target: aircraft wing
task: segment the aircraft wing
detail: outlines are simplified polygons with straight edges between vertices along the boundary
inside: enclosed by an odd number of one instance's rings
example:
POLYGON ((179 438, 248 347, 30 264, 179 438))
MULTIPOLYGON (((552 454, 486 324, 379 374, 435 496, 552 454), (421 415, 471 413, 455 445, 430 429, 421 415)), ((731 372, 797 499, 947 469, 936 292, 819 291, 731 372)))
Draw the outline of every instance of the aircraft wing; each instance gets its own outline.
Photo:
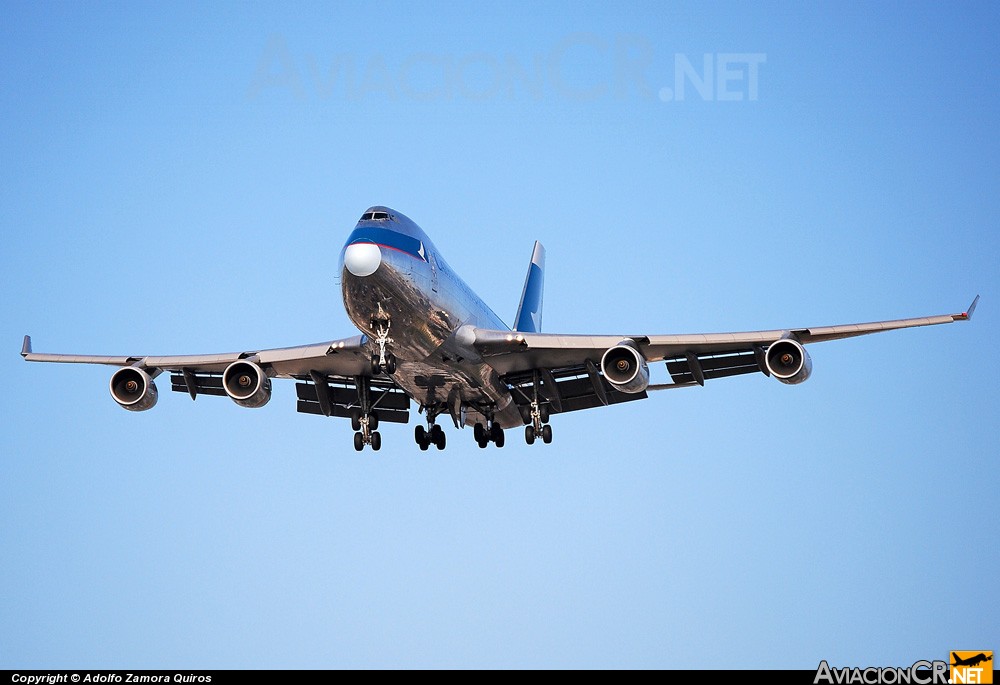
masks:
MULTIPOLYGON (((790 338, 804 344, 840 339, 899 329, 951 323, 970 319, 978 301, 978 295, 965 312, 886 321, 818 327, 804 327, 745 332, 671 335, 567 335, 475 329, 473 346, 483 357, 511 386, 524 388, 528 383, 540 383, 540 387, 549 386, 546 397, 559 396, 563 383, 576 382, 575 386, 565 385, 579 396, 591 395, 578 401, 582 408, 616 402, 608 392, 615 389, 604 379, 599 379, 596 372, 607 349, 627 340, 637 348, 647 362, 665 361, 674 383, 648 386, 649 391, 702 384, 708 379, 758 372, 769 374, 764 359, 767 348, 778 340, 790 338)), ((624 397, 616 401, 646 397, 644 392, 640 397, 624 397)))
MULTIPOLYGON (((297 411, 304 413, 349 417, 353 409, 360 405, 358 384, 364 379, 365 392, 372 392, 372 405, 378 408, 381 420, 404 423, 408 421, 409 397, 387 376, 373 376, 367 338, 360 335, 343 339, 301 346, 217 354, 158 356, 153 355, 109 356, 39 353, 33 351, 30 336, 25 336, 21 353, 26 361, 41 362, 95 364, 139 368, 152 379, 164 372, 170 372, 171 390, 188 393, 194 399, 199 395, 226 396, 222 374, 230 364, 242 360, 254 363, 270 378, 296 378, 297 411)), ((152 405, 136 405, 136 408, 147 408, 152 405)))
POLYGON ((326 375, 350 377, 371 375, 364 335, 339 340, 294 347, 217 354, 160 356, 152 355, 110 356, 38 353, 33 351, 30 336, 25 336, 21 354, 26 361, 65 363, 99 364, 117 366, 137 366, 150 372, 167 371, 215 374, 222 373, 229 364, 241 359, 247 359, 271 370, 276 377, 309 377, 311 371, 315 371, 326 375))

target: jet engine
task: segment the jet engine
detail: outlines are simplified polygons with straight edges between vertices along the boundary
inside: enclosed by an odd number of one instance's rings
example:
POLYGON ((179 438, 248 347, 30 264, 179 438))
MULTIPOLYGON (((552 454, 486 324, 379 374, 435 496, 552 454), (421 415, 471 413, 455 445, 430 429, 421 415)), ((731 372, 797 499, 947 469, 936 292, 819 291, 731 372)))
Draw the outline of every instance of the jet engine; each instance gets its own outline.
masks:
POLYGON ((644 391, 649 383, 649 369, 646 361, 632 340, 624 340, 605 352, 601 360, 601 369, 604 376, 615 390, 627 393, 639 393, 644 391))
POLYGON ((240 406, 251 408, 263 407, 269 400, 271 396, 271 382, 263 370, 255 363, 245 360, 240 360, 229 365, 223 373, 223 387, 230 398, 240 406))
POLYGON ((802 344, 794 340, 786 338, 777 341, 769 346, 766 356, 766 365, 771 375, 781 382, 787 384, 798 384, 808 379, 812 370, 812 361, 802 344))
POLYGON ((150 409, 156 404, 158 397, 158 391, 150 375, 142 369, 135 367, 124 367, 115 372, 112 376, 110 382, 110 391, 114 400, 123 408, 132 411, 144 411, 150 409))

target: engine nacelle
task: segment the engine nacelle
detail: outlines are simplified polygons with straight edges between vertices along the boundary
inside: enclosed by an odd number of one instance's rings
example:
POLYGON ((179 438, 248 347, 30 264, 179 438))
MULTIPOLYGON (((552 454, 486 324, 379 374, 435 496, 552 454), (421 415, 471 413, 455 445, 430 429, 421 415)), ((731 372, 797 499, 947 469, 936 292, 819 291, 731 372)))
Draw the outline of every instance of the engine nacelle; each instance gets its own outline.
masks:
POLYGON ((245 360, 239 360, 229 365, 223 373, 223 387, 230 398, 240 406, 251 408, 263 407, 269 400, 271 396, 271 382, 263 370, 255 363, 245 360))
POLYGON ((156 404, 158 397, 158 391, 150 375, 140 368, 134 367, 126 367, 120 369, 113 374, 110 381, 110 391, 114 400, 123 408, 132 411, 144 411, 150 409, 156 404))
POLYGON ((769 346, 766 356, 766 365, 771 375, 781 382, 787 384, 798 384, 808 379, 812 370, 812 361, 802 344, 794 340, 786 338, 775 342, 769 346))
POLYGON ((649 372, 647 362, 631 340, 625 340, 607 350, 601 358, 601 369, 604 376, 615 390, 627 393, 639 393, 644 391, 649 383, 649 372))

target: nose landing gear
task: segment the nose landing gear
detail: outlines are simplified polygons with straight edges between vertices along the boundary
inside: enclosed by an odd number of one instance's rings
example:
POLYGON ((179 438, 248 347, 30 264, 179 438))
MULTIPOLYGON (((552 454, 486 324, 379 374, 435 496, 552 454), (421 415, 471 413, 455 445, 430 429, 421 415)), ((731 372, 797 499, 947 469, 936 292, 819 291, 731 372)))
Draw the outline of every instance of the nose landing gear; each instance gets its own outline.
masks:
POLYGON ((373 341, 378 347, 378 353, 372 355, 371 363, 372 373, 377 375, 383 373, 389 375, 395 374, 396 368, 396 360, 393 354, 387 348, 395 341, 388 335, 392 322, 379 303, 378 312, 371 320, 371 327, 377 333, 373 341))

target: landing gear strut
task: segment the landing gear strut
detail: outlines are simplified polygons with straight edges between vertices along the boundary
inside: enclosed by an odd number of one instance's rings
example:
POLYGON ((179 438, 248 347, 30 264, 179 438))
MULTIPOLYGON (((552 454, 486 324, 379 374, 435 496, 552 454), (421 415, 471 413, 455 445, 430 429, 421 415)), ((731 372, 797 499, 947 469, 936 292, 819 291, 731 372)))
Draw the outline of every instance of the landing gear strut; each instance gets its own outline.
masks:
POLYGON ((372 355, 371 363, 373 375, 383 373, 389 375, 395 374, 396 369, 396 360, 393 354, 388 351, 388 346, 395 341, 389 335, 391 321, 379 303, 377 314, 371 318, 371 327, 377 333, 373 341, 378 347, 378 353, 372 355))
POLYGON ((379 423, 377 414, 371 406, 369 378, 365 377, 356 377, 360 407, 353 410, 351 414, 352 429, 356 431, 354 437, 354 447, 356 451, 362 451, 365 445, 370 445, 373 451, 379 451, 381 446, 381 436, 377 430, 379 423))
POLYGON ((539 375, 536 370, 533 375, 533 392, 529 415, 530 423, 525 428, 525 444, 532 445, 539 436, 545 444, 550 444, 552 440, 552 427, 548 425, 549 415, 549 406, 539 401, 539 393, 538 389, 539 375))

